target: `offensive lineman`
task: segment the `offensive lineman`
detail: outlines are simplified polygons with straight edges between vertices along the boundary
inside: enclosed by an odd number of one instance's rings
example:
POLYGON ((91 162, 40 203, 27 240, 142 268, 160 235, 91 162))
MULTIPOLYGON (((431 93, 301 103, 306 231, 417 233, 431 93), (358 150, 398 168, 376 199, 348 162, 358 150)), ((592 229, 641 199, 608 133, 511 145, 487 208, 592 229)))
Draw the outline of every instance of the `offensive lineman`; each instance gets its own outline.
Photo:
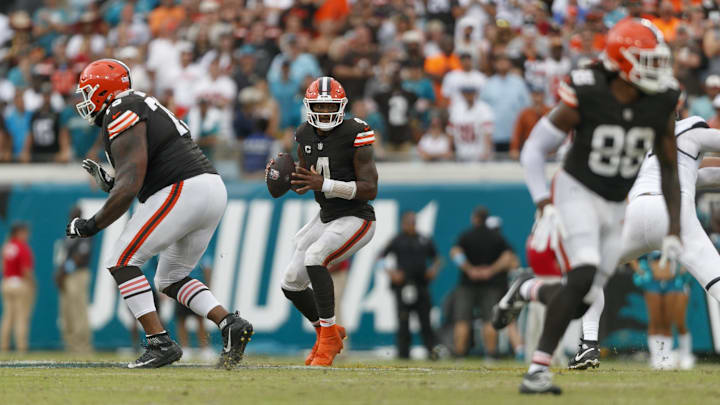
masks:
MULTIPOLYGON (((675 261, 682 250, 680 238, 680 193, 674 132, 674 112, 679 95, 670 63, 670 52, 659 31, 648 20, 627 18, 610 29, 602 63, 571 72, 569 83, 562 83, 559 92, 562 102, 536 125, 523 149, 521 157, 529 190, 539 210, 533 237, 540 251, 549 245, 559 248, 570 269, 563 284, 540 286, 537 295, 544 298, 548 313, 539 345, 520 387, 520 393, 561 393, 561 389, 553 384, 549 367, 551 356, 571 319, 581 317, 597 297, 617 266, 621 253, 622 224, 625 208, 624 201, 635 179, 646 152, 652 147, 658 158, 662 190, 669 215, 669 231, 662 241, 663 259, 675 261), (565 159, 563 167, 554 178, 552 196, 546 183, 544 173, 545 156, 560 145, 570 130, 575 130, 575 139, 565 159)), ((503 318, 512 319, 516 307, 534 279, 511 285, 512 295, 499 309, 503 318)))
POLYGON ((130 70, 120 60, 102 59, 91 63, 81 73, 77 91, 84 99, 76 105, 79 115, 101 128, 105 151, 117 175, 112 177, 94 161, 84 160, 83 166, 109 196, 102 208, 90 219, 73 218, 65 231, 69 237, 89 237, 108 227, 127 211, 136 196, 140 203, 125 226, 107 266, 130 310, 143 326, 148 344, 145 351, 129 368, 152 368, 164 366, 180 359, 182 355, 181 347, 169 337, 157 314, 150 285, 139 267, 152 257, 159 254, 155 287, 199 315, 214 321, 221 330, 224 345, 219 365, 230 368, 240 361, 253 330, 249 322, 226 310, 203 283, 188 276, 203 254, 225 210, 227 195, 224 183, 211 164, 192 140, 188 128, 154 98, 131 89, 130 70))
POLYGON ((310 84, 305 94, 304 102, 308 120, 298 128, 295 135, 299 163, 292 179, 293 190, 301 195, 312 189, 321 211, 298 232, 295 238, 295 250, 281 285, 284 294, 305 317, 315 326, 317 341, 305 361, 306 365, 331 366, 334 358, 342 349, 346 330, 335 323, 333 282, 327 267, 347 259, 370 241, 375 233, 375 212, 368 202, 377 196, 378 177, 373 155, 374 132, 365 122, 357 118, 344 119, 344 111, 347 101, 343 87, 333 77, 321 77, 310 84))

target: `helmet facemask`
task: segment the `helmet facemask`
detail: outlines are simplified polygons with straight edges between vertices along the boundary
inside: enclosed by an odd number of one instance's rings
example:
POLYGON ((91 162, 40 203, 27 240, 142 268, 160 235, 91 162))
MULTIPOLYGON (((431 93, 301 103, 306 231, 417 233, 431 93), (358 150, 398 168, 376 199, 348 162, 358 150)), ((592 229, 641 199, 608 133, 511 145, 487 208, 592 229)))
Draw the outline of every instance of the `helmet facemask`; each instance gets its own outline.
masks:
POLYGON ((344 118, 344 110, 347 103, 347 98, 337 99, 333 99, 328 96, 320 96, 315 99, 310 99, 306 98, 303 100, 305 105, 308 123, 314 127, 323 130, 329 130, 341 124, 344 118), (335 111, 323 112, 315 112, 312 107, 321 104, 332 104, 337 105, 337 109, 335 111))
POLYGON ((76 104, 76 108, 78 113, 82 118, 87 120, 90 124, 94 124, 95 116, 101 111, 96 111, 96 104, 92 100, 94 93, 100 88, 99 84, 96 84, 94 87, 88 84, 82 87, 79 85, 75 93, 81 94, 84 100, 76 104))
POLYGON ((657 93, 665 91, 673 80, 673 72, 671 64, 671 54, 670 50, 666 44, 660 43, 653 49, 625 48, 620 50, 623 56, 632 64, 632 68, 627 75, 621 72, 625 79, 631 82, 644 92, 651 94, 657 93))

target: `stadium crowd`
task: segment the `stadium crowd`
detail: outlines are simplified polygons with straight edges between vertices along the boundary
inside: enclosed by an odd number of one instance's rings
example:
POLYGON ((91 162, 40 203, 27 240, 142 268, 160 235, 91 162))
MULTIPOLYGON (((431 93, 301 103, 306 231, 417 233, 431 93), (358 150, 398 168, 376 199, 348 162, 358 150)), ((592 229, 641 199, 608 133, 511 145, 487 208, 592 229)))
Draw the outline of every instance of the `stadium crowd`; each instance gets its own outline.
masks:
POLYGON ((366 120, 382 138, 376 151, 379 160, 474 161, 516 158, 534 123, 557 101, 558 82, 572 69, 592 61, 603 47, 608 27, 628 15, 645 17, 656 23, 673 49, 675 72, 686 92, 688 109, 720 126, 720 18, 720 5, 712 0, 563 0, 547 1, 515 0, 47 0, 4 5, 7 14, 0 14, 0 125, 0 162, 64 162, 102 155, 97 128, 87 125, 74 111, 77 74, 90 61, 104 57, 120 58, 131 67, 133 88, 152 94, 188 124, 199 145, 215 160, 240 161, 243 174, 261 174, 269 154, 292 149, 293 129, 304 120, 302 97, 310 78, 331 74, 344 85, 349 99, 348 114, 366 120))

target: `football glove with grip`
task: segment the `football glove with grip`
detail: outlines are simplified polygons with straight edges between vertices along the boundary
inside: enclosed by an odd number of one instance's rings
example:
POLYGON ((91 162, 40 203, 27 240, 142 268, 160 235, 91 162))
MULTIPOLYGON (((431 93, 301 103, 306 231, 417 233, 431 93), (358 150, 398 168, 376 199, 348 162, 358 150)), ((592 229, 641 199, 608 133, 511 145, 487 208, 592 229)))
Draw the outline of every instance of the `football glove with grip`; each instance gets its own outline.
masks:
POLYGON ((558 250, 562 238, 566 236, 566 231, 560 219, 558 212, 552 204, 548 204, 543 207, 542 212, 537 214, 532 234, 531 248, 538 252, 543 252, 549 247, 554 250, 558 250))
POLYGON ((114 185, 114 178, 110 175, 96 162, 90 159, 85 159, 82 163, 82 167, 94 178, 99 188, 106 192, 110 192, 110 191, 114 185))
POLYGON ((667 235, 663 238, 662 245, 662 254, 659 262, 659 266, 663 267, 669 262, 672 270, 674 271, 677 264, 679 257, 682 253, 683 249, 683 245, 681 239, 676 235, 667 235))
POLYGON ((82 237, 80 238, 88 237, 92 236, 99 232, 99 230, 96 225, 94 217, 87 220, 79 218, 75 218, 70 221, 66 228, 66 235, 71 238, 82 237))

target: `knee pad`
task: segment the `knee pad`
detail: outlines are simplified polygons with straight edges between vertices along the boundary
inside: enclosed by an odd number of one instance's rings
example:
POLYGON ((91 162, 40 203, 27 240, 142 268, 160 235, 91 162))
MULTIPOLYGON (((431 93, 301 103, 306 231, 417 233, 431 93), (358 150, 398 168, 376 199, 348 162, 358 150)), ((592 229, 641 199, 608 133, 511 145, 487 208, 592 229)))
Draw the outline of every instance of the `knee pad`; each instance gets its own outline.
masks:
POLYGON ((309 266, 325 266, 324 262, 326 258, 322 251, 322 248, 313 243, 305 253, 304 262, 304 266, 308 267, 309 266))

